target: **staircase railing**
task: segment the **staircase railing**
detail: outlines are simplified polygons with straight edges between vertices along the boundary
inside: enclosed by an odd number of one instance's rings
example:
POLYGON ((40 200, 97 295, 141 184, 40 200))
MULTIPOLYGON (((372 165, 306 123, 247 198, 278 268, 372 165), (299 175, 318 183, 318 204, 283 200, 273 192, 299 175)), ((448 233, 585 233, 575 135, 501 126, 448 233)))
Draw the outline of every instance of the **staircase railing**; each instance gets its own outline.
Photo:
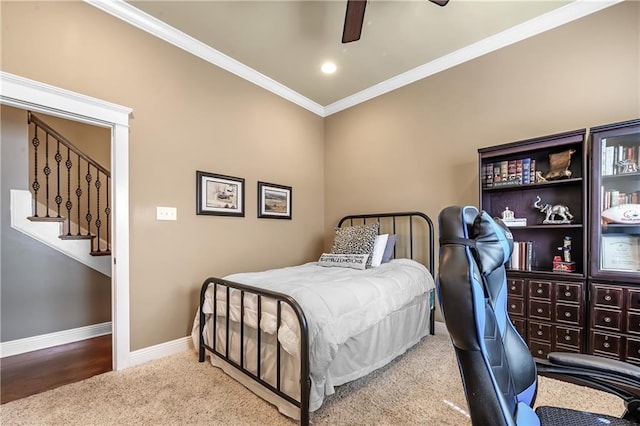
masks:
POLYGON ((33 137, 31 141, 33 156, 33 178, 31 187, 34 198, 33 216, 28 219, 35 221, 56 221, 64 223, 67 232, 59 237, 65 239, 91 239, 91 255, 111 255, 110 228, 110 172, 83 152, 67 139, 37 116, 28 112, 28 125, 34 125, 33 137), (63 202, 66 216, 60 215, 63 202), (44 206, 43 215, 39 210, 39 203, 44 206), (43 202, 39 200, 43 195, 43 202), (44 153, 39 152, 43 149, 44 153))

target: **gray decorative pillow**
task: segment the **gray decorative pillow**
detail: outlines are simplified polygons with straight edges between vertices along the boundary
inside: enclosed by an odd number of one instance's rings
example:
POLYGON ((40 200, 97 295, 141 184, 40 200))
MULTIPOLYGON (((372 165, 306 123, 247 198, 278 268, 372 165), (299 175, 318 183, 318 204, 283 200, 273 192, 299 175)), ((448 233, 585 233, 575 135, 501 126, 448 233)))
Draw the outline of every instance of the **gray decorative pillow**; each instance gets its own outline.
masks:
POLYGON ((367 267, 371 267, 371 260, 376 238, 379 228, 379 222, 373 224, 359 225, 336 228, 332 250, 333 254, 369 254, 367 262, 367 267))

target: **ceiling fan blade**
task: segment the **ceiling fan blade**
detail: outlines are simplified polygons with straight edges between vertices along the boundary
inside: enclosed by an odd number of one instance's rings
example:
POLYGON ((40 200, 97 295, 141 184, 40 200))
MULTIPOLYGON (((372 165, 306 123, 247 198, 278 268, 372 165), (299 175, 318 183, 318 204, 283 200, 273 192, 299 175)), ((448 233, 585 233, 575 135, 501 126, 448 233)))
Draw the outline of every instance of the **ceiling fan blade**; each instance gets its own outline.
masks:
POLYGON ((448 2, 450 0, 428 0, 435 4, 439 5, 440 6, 445 6, 448 2))
POLYGON ((347 43, 361 39, 360 38, 364 21, 364 16, 367 0, 348 0, 346 10, 344 26, 343 30, 342 43, 347 43))

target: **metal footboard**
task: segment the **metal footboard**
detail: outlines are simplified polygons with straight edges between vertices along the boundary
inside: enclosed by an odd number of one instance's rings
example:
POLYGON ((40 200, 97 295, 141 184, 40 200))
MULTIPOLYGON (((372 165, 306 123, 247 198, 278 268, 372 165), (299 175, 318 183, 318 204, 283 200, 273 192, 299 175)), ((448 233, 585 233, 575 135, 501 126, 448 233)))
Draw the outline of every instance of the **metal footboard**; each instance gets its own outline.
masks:
POLYGON ((300 409, 300 425, 309 425, 309 404, 310 388, 309 365, 308 324, 305 316, 299 304, 291 297, 284 294, 212 277, 205 280, 201 288, 200 296, 199 325, 199 362, 205 362, 205 349, 210 351, 224 361, 274 393, 300 409), (282 304, 288 305, 297 317, 300 333, 299 337, 300 345, 300 396, 299 400, 282 390, 281 381, 281 344, 277 334, 281 324, 282 304), (263 298, 268 298, 274 301, 276 305, 276 386, 263 379, 261 373, 262 362, 261 357, 263 343, 261 337, 260 321, 262 317, 262 304, 263 298), (257 296, 257 341, 256 345, 257 363, 255 373, 245 367, 244 354, 245 309, 244 304, 246 294, 257 296), (231 289, 240 291, 240 363, 233 361, 230 357, 230 330, 231 317, 230 313, 231 289), (226 313, 224 317, 225 329, 224 337, 226 340, 223 353, 216 346, 218 322, 217 318, 218 286, 224 287, 226 294, 226 313), (204 340, 205 322, 205 315, 202 311, 208 286, 213 284, 212 345, 207 345, 204 340))

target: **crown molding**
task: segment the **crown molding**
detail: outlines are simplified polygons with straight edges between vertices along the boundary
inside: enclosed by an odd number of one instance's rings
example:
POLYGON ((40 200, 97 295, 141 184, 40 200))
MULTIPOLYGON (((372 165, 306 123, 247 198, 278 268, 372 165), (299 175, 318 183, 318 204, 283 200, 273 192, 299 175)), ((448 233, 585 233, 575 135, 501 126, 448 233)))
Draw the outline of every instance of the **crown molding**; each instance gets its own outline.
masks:
POLYGON ((477 42, 391 78, 343 99, 324 107, 326 117, 376 97, 476 58, 578 19, 622 2, 624 0, 577 0, 564 6, 477 42))
POLYGON ((91 5, 188 52, 210 63, 226 70, 298 105, 322 117, 326 117, 440 72, 562 25, 620 3, 625 0, 577 0, 564 6, 477 42, 377 84, 326 106, 322 106, 272 79, 134 7, 122 0, 83 0, 91 5))
POLYGON ((121 0, 83 0, 87 3, 119 19, 153 35, 206 61, 257 85, 318 115, 323 116, 325 111, 323 107, 293 90, 211 47, 121 0))

